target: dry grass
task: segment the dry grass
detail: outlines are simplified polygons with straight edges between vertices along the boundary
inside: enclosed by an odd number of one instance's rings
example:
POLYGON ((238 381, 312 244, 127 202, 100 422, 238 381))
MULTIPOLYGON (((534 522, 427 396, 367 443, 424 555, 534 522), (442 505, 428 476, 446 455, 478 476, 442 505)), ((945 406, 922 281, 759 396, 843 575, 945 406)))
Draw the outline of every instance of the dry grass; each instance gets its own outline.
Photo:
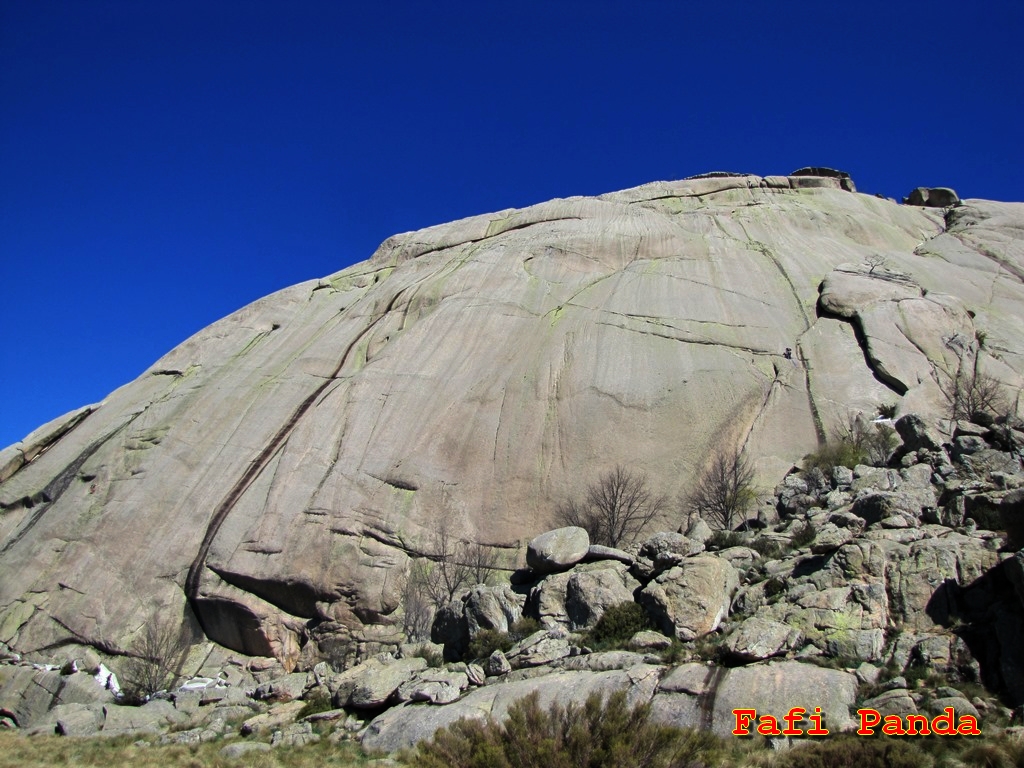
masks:
POLYGON ((194 746, 169 745, 135 746, 136 737, 94 738, 87 739, 51 736, 29 738, 19 734, 0 731, 0 768, 50 768, 55 765, 76 768, 241 768, 313 768, 330 765, 335 768, 352 768, 369 765, 371 758, 365 756, 355 744, 332 745, 324 739, 316 744, 300 748, 276 748, 267 753, 252 752, 237 759, 229 759, 219 752, 227 742, 220 741, 194 746))

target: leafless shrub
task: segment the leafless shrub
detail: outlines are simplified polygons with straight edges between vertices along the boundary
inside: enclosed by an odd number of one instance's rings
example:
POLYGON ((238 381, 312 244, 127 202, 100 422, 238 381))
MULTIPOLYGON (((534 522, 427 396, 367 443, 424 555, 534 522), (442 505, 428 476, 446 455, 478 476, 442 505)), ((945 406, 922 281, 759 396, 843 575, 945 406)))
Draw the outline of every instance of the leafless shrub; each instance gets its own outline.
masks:
POLYGON ((429 561, 416 559, 412 563, 403 596, 403 632, 410 642, 421 642, 429 640, 431 627, 436 608, 427 585, 430 580, 430 571, 432 567, 429 561))
POLYGON ((948 380, 942 390, 947 400, 949 417, 953 420, 963 420, 991 422, 997 415, 1006 413, 1009 407, 1009 400, 1005 387, 999 380, 978 370, 976 365, 965 365, 962 361, 955 375, 948 380))
POLYGON ((593 543, 614 547, 627 545, 637 538, 646 526, 668 506, 666 496, 656 495, 650 490, 646 475, 617 466, 614 470, 601 476, 597 482, 589 487, 584 501, 568 500, 558 507, 557 517, 562 524, 579 526, 587 531, 593 543))
POLYGON ((501 558, 501 552, 498 548, 477 542, 470 542, 465 544, 465 555, 471 574, 472 584, 486 584, 493 574, 498 571, 501 558))
POLYGON ((403 597, 404 611, 403 631, 410 640, 425 640, 429 638, 431 624, 437 609, 452 601, 461 590, 476 584, 486 583, 493 573, 500 569, 501 549, 478 542, 463 540, 452 534, 449 522, 445 519, 439 523, 422 558, 413 559, 403 597))
POLYGON ((718 453, 710 466, 705 470, 697 484, 684 499, 684 509, 690 513, 696 512, 719 529, 730 530, 743 518, 756 497, 753 484, 755 475, 752 465, 740 450, 718 453))
POLYGON ((126 699, 135 702, 142 702, 155 692, 168 688, 177 678, 184 663, 190 646, 191 635, 185 624, 166 616, 153 618, 130 646, 128 654, 119 666, 119 680, 126 699))

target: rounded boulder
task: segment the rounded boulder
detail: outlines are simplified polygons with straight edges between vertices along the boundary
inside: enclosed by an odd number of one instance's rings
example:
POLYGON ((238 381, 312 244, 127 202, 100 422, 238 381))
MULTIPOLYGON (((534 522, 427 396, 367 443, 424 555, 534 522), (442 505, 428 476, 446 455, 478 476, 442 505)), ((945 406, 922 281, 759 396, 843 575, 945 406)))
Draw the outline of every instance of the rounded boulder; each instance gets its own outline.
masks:
POLYGON ((533 570, 540 573, 554 573, 566 570, 578 563, 587 555, 590 545, 589 534, 581 527, 571 526, 546 532, 530 541, 527 548, 527 565, 533 570))

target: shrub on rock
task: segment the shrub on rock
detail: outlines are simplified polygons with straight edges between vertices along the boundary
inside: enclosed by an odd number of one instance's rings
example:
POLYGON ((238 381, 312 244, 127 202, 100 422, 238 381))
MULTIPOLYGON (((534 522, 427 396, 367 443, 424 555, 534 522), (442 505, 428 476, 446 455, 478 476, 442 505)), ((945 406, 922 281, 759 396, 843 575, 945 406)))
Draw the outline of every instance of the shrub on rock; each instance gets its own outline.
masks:
POLYGON ((698 761, 706 765, 716 764, 715 758, 722 748, 719 739, 706 731, 692 731, 652 723, 649 719, 649 706, 627 707, 625 691, 618 691, 603 702, 599 694, 592 694, 582 706, 571 704, 564 707, 555 701, 547 711, 540 707, 538 694, 534 693, 513 704, 504 723, 465 719, 437 732, 432 740, 420 743, 416 764, 426 768, 568 768, 572 766, 656 768, 691 765, 698 761))

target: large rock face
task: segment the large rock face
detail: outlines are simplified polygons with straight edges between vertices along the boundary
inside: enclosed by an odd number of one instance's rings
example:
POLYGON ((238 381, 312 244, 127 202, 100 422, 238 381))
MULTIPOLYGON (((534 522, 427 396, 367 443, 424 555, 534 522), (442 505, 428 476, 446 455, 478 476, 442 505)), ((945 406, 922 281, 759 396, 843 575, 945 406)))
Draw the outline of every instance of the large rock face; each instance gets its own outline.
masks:
POLYGON ((296 663, 302 648, 352 639, 371 648, 401 641, 401 601, 411 556, 424 552, 442 519, 467 539, 512 547, 554 524, 554 505, 617 464, 643 467, 660 493, 682 494, 717 450, 744 446, 767 488, 852 409, 872 413, 881 402, 935 417, 943 407, 941 388, 963 360, 1016 387, 1024 367, 1024 205, 969 200, 951 210, 909 207, 858 193, 840 177, 733 176, 658 183, 594 198, 574 198, 477 217, 391 238, 365 263, 262 299, 195 335, 104 401, 50 423, 0 454, 0 641, 27 653, 73 641, 117 652, 157 616, 182 622, 235 650, 296 663))

